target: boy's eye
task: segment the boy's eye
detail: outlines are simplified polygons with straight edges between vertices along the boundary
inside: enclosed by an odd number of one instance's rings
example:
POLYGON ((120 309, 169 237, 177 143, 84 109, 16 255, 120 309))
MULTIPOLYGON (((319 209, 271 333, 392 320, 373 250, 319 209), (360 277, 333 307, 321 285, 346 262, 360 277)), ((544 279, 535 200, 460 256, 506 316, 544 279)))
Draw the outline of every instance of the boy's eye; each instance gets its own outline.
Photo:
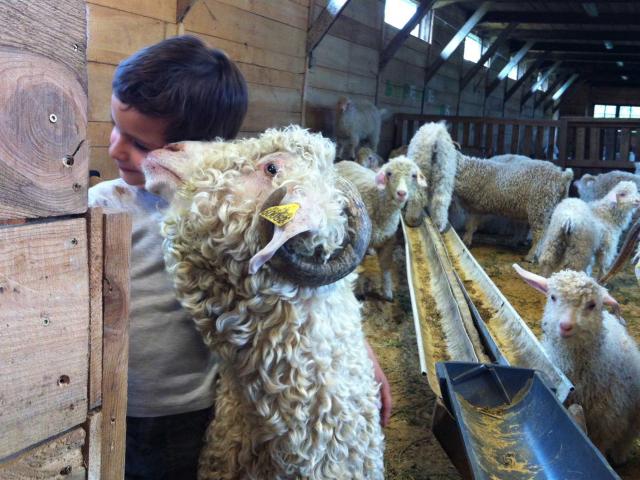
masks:
POLYGON ((273 163, 268 163, 265 167, 265 172, 266 172, 272 176, 275 176, 278 172, 278 167, 273 163))
POLYGON ((133 142, 134 147, 142 152, 148 152, 150 149, 136 141, 133 142))

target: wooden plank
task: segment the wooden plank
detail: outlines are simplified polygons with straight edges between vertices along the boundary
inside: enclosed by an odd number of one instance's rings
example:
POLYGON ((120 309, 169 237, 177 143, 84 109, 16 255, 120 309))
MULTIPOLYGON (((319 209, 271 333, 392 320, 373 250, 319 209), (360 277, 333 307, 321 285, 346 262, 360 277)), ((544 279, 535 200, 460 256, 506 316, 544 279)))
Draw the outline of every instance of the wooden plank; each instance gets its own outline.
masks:
POLYGON ((83 145, 75 155, 73 166, 66 167, 63 162, 63 156, 72 154, 86 136, 86 93, 76 74, 59 62, 31 53, 8 47, 0 47, 0 102, 2 106, 0 117, 0 219, 44 217, 82 213, 88 208, 86 195, 88 172, 87 146, 83 145))
POLYGON ((83 462, 82 448, 85 440, 85 431, 79 427, 26 451, 5 463, 0 463, 0 479, 5 480, 84 480, 87 474, 83 462))
POLYGON ((365 76, 369 76, 375 78, 377 74, 378 55, 378 51, 373 49, 358 45, 336 37, 328 35, 318 47, 313 51, 313 62, 314 68, 319 66, 326 67, 345 72, 353 72, 365 76), (340 55, 335 54, 340 51, 340 55))
MULTIPOLYGON (((57 70, 78 82, 85 93, 87 88, 86 65, 86 24, 85 3, 81 0, 42 0, 37 2, 25 0, 4 1, 0 10, 0 46, 9 47, 5 50, 32 54, 28 58, 48 59, 51 63, 58 64, 57 70)), ((3 57, 0 65, 6 63, 3 57)), ((3 100, 2 104, 6 109, 6 104, 3 100)), ((0 83, 4 85, 4 78, 0 83)))
POLYGON ((130 291, 129 278, 131 243, 131 219, 126 213, 104 215, 104 288, 104 308, 103 323, 104 327, 103 346, 103 385, 101 478, 105 480, 121 480, 124 475, 126 414, 127 400, 127 369, 129 341, 129 295, 130 291))
POLYGON ((512 128, 511 144, 511 148, 509 153, 511 153, 515 154, 519 152, 519 142, 520 126, 516 124, 514 124, 512 128))
POLYGON ((84 427, 86 440, 83 450, 83 460, 87 470, 87 480, 100 480, 101 468, 101 457, 102 421, 102 412, 99 410, 89 412, 84 427))
POLYGON ((110 8, 88 4, 87 8, 88 14, 88 30, 90 41, 88 45, 87 54, 87 60, 116 65, 122 60, 142 48, 158 42, 164 39, 165 25, 163 21, 110 8))
POLYGON ((491 122, 486 124, 485 140, 484 144, 485 156, 492 156, 495 154, 494 149, 494 126, 491 122))
POLYGON ((327 90, 332 90, 336 92, 336 101, 340 96, 354 94, 374 96, 376 89, 376 79, 373 77, 359 75, 351 72, 345 72, 324 67, 315 67, 310 69, 307 75, 308 88, 319 88, 327 90))
POLYGON ((527 156, 532 156, 533 134, 533 126, 529 125, 525 125, 524 132, 522 147, 520 153, 521 153, 527 156))
POLYGON ((87 69, 89 81, 91 88, 89 96, 88 117, 89 121, 111 122, 111 114, 110 105, 112 80, 115 69, 114 65, 93 62, 89 62, 87 69))
POLYGON ((584 127, 576 127, 575 146, 575 159, 580 161, 585 159, 585 150, 586 132, 584 127))
POLYGON ((631 137, 630 136, 630 128, 622 128, 619 136, 620 140, 620 152, 619 161, 629 161, 630 141, 631 137))
POLYGON ((263 49, 297 57, 305 58, 305 47, 306 33, 299 29, 214 0, 201 0, 194 5, 184 21, 185 30, 196 32, 259 47, 263 49))
POLYGON ((90 170, 99 172, 99 176, 101 181, 113 179, 120 177, 116 162, 108 155, 108 147, 92 147, 90 154, 90 170))
POLYGON ((535 157, 533 158, 539 159, 543 158, 544 153, 543 148, 544 150, 544 139, 545 127, 539 126, 536 127, 535 144, 535 157))
POLYGON ((293 26, 306 32, 308 24, 308 8, 292 0, 278 0, 276 3, 271 0, 219 0, 220 2, 272 20, 280 22, 286 25, 293 26))
POLYGON ((162 20, 166 22, 176 23, 176 0, 137 0, 133 1, 129 0, 90 0, 87 3, 118 9, 135 14, 162 20))
POLYGON ((86 222, 84 218, 3 227, 0 230, 0 349, 0 382, 3 386, 0 395, 0 459, 83 422, 87 412, 89 293, 86 222))
POLYGON ((102 399, 102 360, 103 304, 102 300, 103 262, 103 213, 101 208, 91 208, 87 215, 89 290, 90 295, 89 302, 90 321, 89 328, 89 371, 88 394, 88 408, 93 409, 101 405, 102 399))
POLYGON ((283 71, 301 74, 305 72, 305 59, 302 57, 295 57, 283 53, 270 51, 263 48, 259 45, 250 45, 240 39, 230 40, 210 35, 199 33, 192 30, 186 29, 185 33, 191 34, 201 39, 212 48, 217 48, 225 51, 230 58, 237 62, 265 67, 283 71))
POLYGON ((313 21, 311 26, 308 31, 306 43, 306 52, 307 56, 315 49, 325 36, 331 27, 345 9, 350 2, 350 0, 328 0, 328 1, 325 7, 313 21))
POLYGON ((380 45, 380 33, 379 29, 372 28, 357 20, 349 17, 343 14, 336 21, 332 26, 329 35, 340 38, 355 44, 378 50, 380 45))
POLYGON ((461 147, 465 147, 469 146, 469 144, 470 124, 467 120, 467 122, 463 122, 463 133, 461 147))
POLYGON ((268 68, 240 62, 235 62, 248 83, 277 87, 287 88, 302 91, 304 75, 302 74, 268 68))
POLYGON ((183 23, 184 19, 191 9, 191 8, 198 0, 176 0, 175 19, 175 24, 179 24, 183 23))
POLYGON ((484 122, 477 122, 473 124, 473 147, 480 149, 482 146, 481 141, 482 143, 482 138, 484 122))
POLYGON ((560 119, 560 126, 558 132, 558 140, 559 156, 558 163, 560 167, 566 168, 568 161, 568 121, 565 119, 560 119))
POLYGON ((110 136, 113 126, 111 122, 88 122, 87 135, 90 147, 108 147, 110 142, 110 136))
POLYGON ((589 146, 589 159, 594 162, 600 160, 601 160, 600 145, 600 129, 596 127, 589 128, 590 135, 589 146))
POLYGON ((496 154, 500 155, 505 153, 505 126, 504 124, 500 124, 499 126, 498 124, 498 130, 497 143, 496 154))
POLYGON ((300 92, 296 90, 255 84, 248 84, 249 98, 249 104, 252 109, 257 110, 269 110, 287 112, 301 112, 301 99, 300 92))

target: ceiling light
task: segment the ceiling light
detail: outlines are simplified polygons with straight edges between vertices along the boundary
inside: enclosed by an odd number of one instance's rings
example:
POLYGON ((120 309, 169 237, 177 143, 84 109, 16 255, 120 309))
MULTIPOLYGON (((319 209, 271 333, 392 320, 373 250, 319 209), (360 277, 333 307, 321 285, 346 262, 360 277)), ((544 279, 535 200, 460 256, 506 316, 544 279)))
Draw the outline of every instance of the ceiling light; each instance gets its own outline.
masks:
POLYGON ((629 77, 626 75, 621 75, 622 80, 623 80, 627 81, 629 77))
POLYGON ((604 45, 607 50, 611 50, 615 47, 614 46, 612 42, 607 40, 608 41, 604 41, 604 45))
POLYGON ((622 68, 624 66, 624 62, 622 61, 616 61, 617 66, 622 68))
POLYGON ((583 2, 582 5, 585 11, 589 16, 593 17, 597 17, 599 14, 596 4, 592 2, 583 2))

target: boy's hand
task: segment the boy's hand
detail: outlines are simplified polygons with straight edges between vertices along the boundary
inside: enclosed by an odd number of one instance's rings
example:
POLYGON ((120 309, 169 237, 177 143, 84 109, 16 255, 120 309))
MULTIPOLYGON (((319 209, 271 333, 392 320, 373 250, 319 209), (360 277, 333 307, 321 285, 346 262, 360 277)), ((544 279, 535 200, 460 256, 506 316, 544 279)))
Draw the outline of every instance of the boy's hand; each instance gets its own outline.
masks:
POLYGON ((392 399, 390 385, 386 376, 380 366, 376 356, 367 340, 365 340, 365 345, 374 368, 374 374, 375 380, 381 384, 380 392, 381 398, 381 403, 380 420, 382 427, 387 427, 390 418, 392 407, 392 399))

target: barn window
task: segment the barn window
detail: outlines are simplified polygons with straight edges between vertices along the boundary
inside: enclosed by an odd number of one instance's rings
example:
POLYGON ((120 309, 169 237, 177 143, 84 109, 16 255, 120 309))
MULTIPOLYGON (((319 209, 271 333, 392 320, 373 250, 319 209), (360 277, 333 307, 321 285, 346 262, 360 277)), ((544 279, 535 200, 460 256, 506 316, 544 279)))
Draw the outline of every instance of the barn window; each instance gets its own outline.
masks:
POLYGON ((518 80, 519 76, 518 75, 518 64, 516 64, 509 72, 507 76, 509 77, 507 78, 514 80, 518 80))
POLYGON ((640 118, 640 106, 620 106, 619 109, 619 118, 640 118))
MULTIPOLYGON (((386 0, 385 5, 385 11, 384 18, 385 22, 398 29, 402 29, 415 13, 419 4, 413 0, 386 0)), ((432 11, 429 11, 411 32, 412 35, 430 43, 431 39, 432 11)))
MULTIPOLYGON (((483 48, 483 43, 481 38, 476 35, 470 33, 465 37, 463 59, 476 63, 479 61, 482 55, 486 50, 486 48, 483 48)), ((490 64, 490 60, 487 60, 484 65, 484 66, 488 68, 490 64)))
MULTIPOLYGON (((540 84, 537 88, 538 91, 542 91, 546 92, 548 89, 548 78, 547 76, 540 84)), ((540 81, 542 77, 542 73, 538 71, 537 78, 537 82, 541 82, 540 81)))
POLYGON ((617 118, 617 105, 613 105, 596 104, 594 107, 594 118, 617 118))

